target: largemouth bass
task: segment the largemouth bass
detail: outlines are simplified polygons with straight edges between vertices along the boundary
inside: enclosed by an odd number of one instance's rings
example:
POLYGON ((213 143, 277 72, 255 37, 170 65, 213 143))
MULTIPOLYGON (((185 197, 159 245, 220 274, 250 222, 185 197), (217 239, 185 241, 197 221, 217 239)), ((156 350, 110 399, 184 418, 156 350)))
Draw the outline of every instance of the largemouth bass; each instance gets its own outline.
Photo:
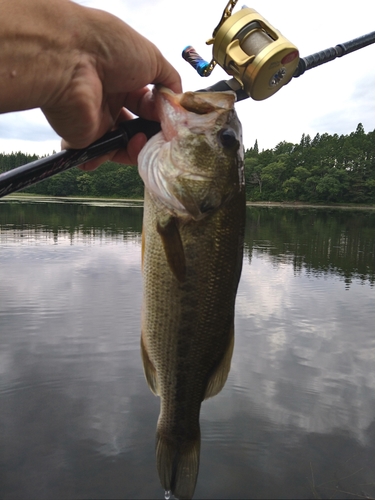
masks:
POLYGON ((144 291, 142 315, 141 351, 146 379, 150 388, 161 399, 161 410, 157 425, 156 444, 157 467, 162 486, 180 499, 193 498, 198 473, 200 450, 200 434, 199 417, 202 400, 217 394, 223 388, 229 372, 234 342, 234 316, 235 298, 242 267, 245 209, 245 196, 242 137, 241 126, 234 109, 235 94, 231 92, 219 93, 201 93, 189 92, 178 95, 162 87, 154 94, 161 118, 162 131, 147 142, 138 159, 139 171, 145 185, 145 194, 142 245, 142 264, 144 280, 144 291))

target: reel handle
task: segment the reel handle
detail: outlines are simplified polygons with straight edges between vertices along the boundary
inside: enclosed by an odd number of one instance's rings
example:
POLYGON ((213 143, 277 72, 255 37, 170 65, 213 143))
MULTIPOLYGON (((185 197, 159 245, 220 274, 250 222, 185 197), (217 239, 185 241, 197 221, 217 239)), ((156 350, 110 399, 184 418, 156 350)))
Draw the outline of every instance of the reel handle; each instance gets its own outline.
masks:
POLYGON ((210 67, 212 63, 205 61, 196 51, 190 44, 189 46, 185 47, 182 53, 182 57, 197 71, 200 76, 205 77, 210 75, 214 66, 210 67))

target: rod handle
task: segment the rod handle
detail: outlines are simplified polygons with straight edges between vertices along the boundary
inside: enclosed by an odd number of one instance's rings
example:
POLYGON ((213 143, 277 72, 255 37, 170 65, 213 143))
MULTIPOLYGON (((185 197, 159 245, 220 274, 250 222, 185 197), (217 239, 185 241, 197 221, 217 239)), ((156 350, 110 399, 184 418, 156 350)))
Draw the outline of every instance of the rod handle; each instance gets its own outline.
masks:
POLYGON ((117 129, 106 134, 85 149, 74 149, 64 150, 51 156, 39 159, 35 161, 0 174, 0 198, 4 196, 25 188, 71 168, 76 167, 90 160, 97 158, 117 149, 126 148, 129 141, 133 136, 139 132, 144 132, 148 139, 161 130, 160 123, 140 118, 131 120, 120 123, 117 129))

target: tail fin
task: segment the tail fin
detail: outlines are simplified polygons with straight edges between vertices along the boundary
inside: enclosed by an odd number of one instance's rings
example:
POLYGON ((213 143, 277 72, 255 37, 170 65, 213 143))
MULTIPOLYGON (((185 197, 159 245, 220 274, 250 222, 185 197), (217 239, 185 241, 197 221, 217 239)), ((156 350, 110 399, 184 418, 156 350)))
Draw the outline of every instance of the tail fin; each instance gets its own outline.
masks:
POLYGON ((180 500, 192 498, 194 493, 199 469, 200 445, 200 432, 196 439, 183 443, 176 444, 170 441, 157 431, 156 440, 156 451, 157 467, 160 481, 164 489, 171 491, 176 498, 180 500))

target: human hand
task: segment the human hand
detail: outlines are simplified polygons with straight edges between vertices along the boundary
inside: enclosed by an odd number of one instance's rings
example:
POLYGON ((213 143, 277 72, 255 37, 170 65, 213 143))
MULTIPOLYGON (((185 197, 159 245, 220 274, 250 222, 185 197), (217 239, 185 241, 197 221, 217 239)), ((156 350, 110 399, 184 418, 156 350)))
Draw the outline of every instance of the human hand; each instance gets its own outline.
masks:
MULTIPOLYGON (((63 148, 78 148, 85 147, 116 126, 119 122, 133 118, 132 113, 147 119, 155 120, 159 119, 151 90, 145 85, 160 83, 177 92, 181 92, 181 85, 179 76, 154 45, 123 22, 106 12, 84 8, 82 13, 89 22, 90 32, 96 34, 90 38, 85 38, 85 42, 83 56, 74 73, 63 96, 42 109, 50 123, 64 139, 63 148), (69 125, 64 118, 65 112, 69 118, 69 125)), ((145 134, 138 134, 129 141, 126 151, 122 149, 111 153, 99 159, 93 160, 81 167, 86 170, 92 170, 102 162, 108 159, 122 163, 136 164, 138 155, 147 140, 145 134)))
MULTIPOLYGON (((161 84, 181 93, 181 82, 178 74, 153 44, 119 19, 106 12, 81 6, 67 0, 3 0, 9 35, 5 29, 5 42, 22 30, 22 36, 12 59, 5 49, 5 67, 16 68, 10 71, 11 78, 6 81, 5 89, 8 93, 3 94, 3 103, 0 97, 0 111, 7 111, 40 107, 51 125, 63 139, 62 147, 79 149, 86 147, 122 121, 133 118, 132 113, 147 119, 158 120, 158 116, 148 84, 161 84), (17 23, 13 20, 17 14, 17 23)), ((138 154, 146 141, 144 134, 138 134, 130 140, 126 150, 115 151, 102 158, 90 161, 80 168, 91 170, 107 159, 123 163, 136 164, 138 154)))

